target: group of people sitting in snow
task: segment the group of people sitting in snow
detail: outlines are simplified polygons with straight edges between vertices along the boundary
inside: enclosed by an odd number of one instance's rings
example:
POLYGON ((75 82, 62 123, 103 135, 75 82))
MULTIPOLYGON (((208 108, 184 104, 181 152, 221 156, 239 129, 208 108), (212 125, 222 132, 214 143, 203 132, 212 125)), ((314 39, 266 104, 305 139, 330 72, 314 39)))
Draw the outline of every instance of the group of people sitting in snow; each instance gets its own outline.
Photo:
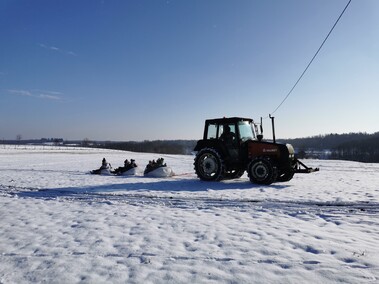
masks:
POLYGON ((164 159, 162 158, 160 158, 156 160, 158 161, 153 160, 148 163, 145 169, 144 174, 149 174, 147 173, 151 172, 156 169, 162 167, 167 167, 166 163, 164 163, 164 159))
POLYGON ((134 159, 131 159, 130 162, 127 158, 124 162, 124 166, 118 168, 113 171, 112 172, 112 173, 117 174, 121 174, 129 170, 137 167, 137 164, 136 164, 134 159))
MULTIPOLYGON (((137 165, 134 159, 128 160, 127 158, 124 162, 124 166, 116 168, 117 169, 113 170, 111 164, 107 162, 105 158, 103 158, 101 167, 99 169, 93 170, 92 169, 91 174, 110 174, 121 175, 128 174, 130 171, 131 175, 136 173, 137 165)), ((168 170, 166 163, 164 163, 164 159, 160 158, 155 161, 156 160, 151 160, 147 165, 144 172, 144 175, 147 175, 155 170, 159 168, 166 167, 168 170)), ((168 171, 164 171, 164 174, 168 176, 167 172, 170 172, 171 176, 172 170, 168 171)))
POLYGON ((120 167, 116 168, 118 169, 113 170, 111 164, 107 162, 105 158, 103 158, 101 167, 99 169, 93 170, 92 169, 91 174, 96 174, 109 173, 119 175, 132 169, 137 167, 137 164, 136 164, 134 159, 131 159, 130 162, 127 158, 124 162, 124 166, 120 167))

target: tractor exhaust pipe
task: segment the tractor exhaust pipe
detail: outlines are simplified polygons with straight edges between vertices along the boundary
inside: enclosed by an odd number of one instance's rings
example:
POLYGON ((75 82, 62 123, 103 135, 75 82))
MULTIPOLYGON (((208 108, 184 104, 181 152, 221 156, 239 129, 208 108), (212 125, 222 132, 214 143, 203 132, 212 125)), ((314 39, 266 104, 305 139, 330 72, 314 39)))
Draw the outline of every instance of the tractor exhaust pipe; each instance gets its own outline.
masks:
POLYGON ((276 143, 275 130, 274 119, 273 115, 272 117, 270 113, 269 115, 270 120, 271 118, 272 126, 273 139, 273 143, 276 143))

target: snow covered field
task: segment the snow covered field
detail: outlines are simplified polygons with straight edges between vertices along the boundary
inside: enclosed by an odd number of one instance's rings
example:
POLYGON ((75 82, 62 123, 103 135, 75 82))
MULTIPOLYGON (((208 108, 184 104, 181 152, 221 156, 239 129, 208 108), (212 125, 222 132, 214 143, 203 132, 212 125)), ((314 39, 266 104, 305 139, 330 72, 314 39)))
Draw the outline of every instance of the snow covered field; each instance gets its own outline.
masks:
POLYGON ((306 165, 320 168, 320 172, 295 176, 290 182, 261 186, 251 184, 246 175, 237 180, 218 182, 201 182, 193 172, 193 156, 163 155, 92 149, 0 145, 0 283, 241 283, 379 283, 379 164, 365 164, 352 162, 305 160, 306 165), (177 175, 171 178, 148 178, 141 176, 123 177, 90 175, 89 171, 99 167, 104 156, 115 167, 122 166, 125 159, 135 159, 142 172, 149 160, 162 157, 177 175))

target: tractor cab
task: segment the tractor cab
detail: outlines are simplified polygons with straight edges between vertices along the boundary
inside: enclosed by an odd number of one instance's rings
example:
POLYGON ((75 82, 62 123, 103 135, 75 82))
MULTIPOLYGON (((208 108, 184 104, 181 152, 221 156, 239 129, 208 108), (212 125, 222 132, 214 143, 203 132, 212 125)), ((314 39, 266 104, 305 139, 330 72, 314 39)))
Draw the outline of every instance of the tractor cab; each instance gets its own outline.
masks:
POLYGON ((254 128, 252 126, 252 120, 246 119, 245 120, 241 119, 236 120, 232 119, 216 119, 212 120, 206 120, 205 135, 204 139, 221 139, 224 135, 230 131, 230 133, 234 134, 236 139, 245 139, 243 140, 255 139, 256 137, 254 128))
POLYGON ((240 141, 255 140, 256 138, 255 130, 253 126, 253 120, 244 118, 224 118, 218 119, 206 120, 203 140, 221 139, 225 139, 225 136, 229 136, 228 132, 233 135, 235 140, 240 141))
POLYGON ((204 147, 211 147, 217 149, 228 162, 228 164, 240 163, 242 150, 244 142, 252 140, 257 140, 256 130, 252 119, 233 117, 231 118, 223 118, 206 120, 205 124, 203 140, 199 141, 195 149, 197 151, 204 147))

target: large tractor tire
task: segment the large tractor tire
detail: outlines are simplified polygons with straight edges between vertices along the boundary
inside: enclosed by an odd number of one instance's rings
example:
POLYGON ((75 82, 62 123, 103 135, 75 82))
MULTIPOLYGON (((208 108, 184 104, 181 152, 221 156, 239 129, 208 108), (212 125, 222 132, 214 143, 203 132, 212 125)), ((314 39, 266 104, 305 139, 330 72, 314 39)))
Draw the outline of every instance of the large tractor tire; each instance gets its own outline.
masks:
POLYGON ((276 166, 267 158, 261 157, 262 158, 257 158, 251 161, 248 166, 248 175, 252 183, 268 185, 276 181, 278 174, 276 166))
POLYGON ((209 148, 204 148, 197 153, 194 164, 196 173, 199 178, 204 181, 218 181, 222 179, 224 170, 224 165, 223 161, 218 153, 215 149, 209 148))

